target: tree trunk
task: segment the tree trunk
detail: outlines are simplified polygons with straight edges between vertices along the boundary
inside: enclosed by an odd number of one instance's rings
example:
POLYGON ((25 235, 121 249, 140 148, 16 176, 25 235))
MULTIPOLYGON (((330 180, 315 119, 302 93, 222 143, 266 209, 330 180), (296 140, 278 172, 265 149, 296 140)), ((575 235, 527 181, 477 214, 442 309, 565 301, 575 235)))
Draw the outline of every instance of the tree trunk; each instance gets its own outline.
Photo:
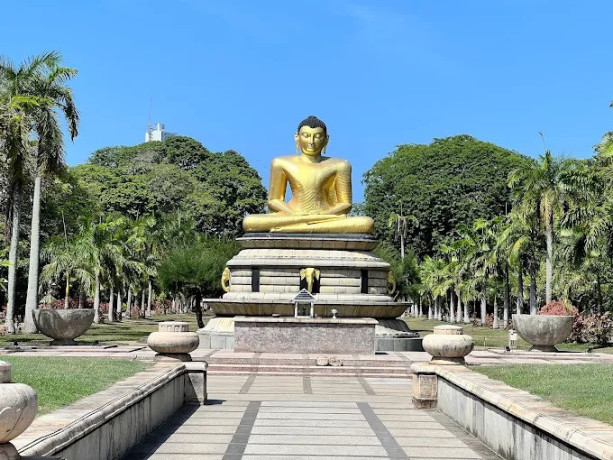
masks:
POLYGON ((461 322, 462 322, 463 308, 463 304, 462 300, 461 293, 458 293, 457 295, 458 299, 457 312, 457 317, 456 319, 458 323, 461 322))
POLYGON ((443 302, 443 298, 439 296, 437 298, 436 306, 437 304, 436 313, 436 319, 440 321, 441 321, 443 316, 442 313, 444 303, 443 302))
POLYGON ((428 307, 428 320, 432 320, 434 316, 433 314, 433 310, 432 305, 433 300, 430 296, 429 298, 428 307))
POLYGON ((82 287, 81 288, 80 286, 79 291, 78 308, 81 309, 83 308, 84 304, 84 293, 82 287))
POLYGON ((450 308, 449 321, 453 323, 456 319, 456 301, 455 294, 452 289, 450 296, 450 308))
POLYGON ((201 306, 201 295, 202 294, 198 293, 195 295, 195 299, 194 311, 196 314, 197 322, 199 330, 200 329, 204 328, 203 316, 201 306))
POLYGON ((175 313, 176 309, 176 297, 173 296, 172 300, 171 311, 173 313, 175 313))
POLYGON ((151 317, 151 309, 152 289, 152 284, 151 280, 149 280, 148 285, 148 293, 147 302, 146 317, 151 317))
POLYGON ((145 291, 144 288, 141 294, 141 300, 139 312, 139 315, 146 316, 145 305, 145 291))
POLYGON ((530 315, 536 315, 537 311, 537 297, 536 274, 536 269, 533 264, 531 264, 530 271, 530 315))
POLYGON ((16 333, 14 322, 15 310, 16 282, 17 261, 18 251, 19 236, 20 210, 22 189, 21 184, 17 184, 13 193, 13 199, 11 212, 12 216, 9 256, 8 279, 8 298, 5 324, 7 333, 16 333))
POLYGON ((126 318, 131 319, 131 314, 132 314, 131 310, 132 306, 132 294, 131 287, 128 288, 127 301, 126 318))
POLYGON ((504 275, 504 292, 503 297, 504 295, 503 302, 503 327, 506 329, 508 326, 509 317, 510 299, 510 290, 509 273, 509 269, 506 265, 504 275))
POLYGON ((480 317, 481 325, 485 325, 486 323, 486 311, 487 307, 486 302, 487 302, 486 295, 486 290, 485 285, 481 294, 480 311, 480 317))
POLYGON ((38 308, 39 268, 40 220, 40 212, 41 190, 42 177, 39 172, 35 178, 31 226, 30 252, 29 265, 27 295, 25 309, 24 322, 22 332, 29 333, 34 333, 37 329, 33 319, 32 313, 34 309, 38 308))
POLYGON ((69 269, 66 273, 66 281, 65 294, 64 305, 64 309, 68 309, 69 308, 69 304, 70 284, 70 272, 69 269))
POLYGON ((114 294, 114 286, 111 282, 109 298, 108 312, 107 313, 108 322, 113 322, 114 320, 113 315, 114 317, 114 299, 115 301, 114 294))
POLYGON ((464 303, 464 320, 463 320, 466 324, 470 323, 469 308, 469 300, 466 300, 464 303))
POLYGON ((117 321, 122 321, 122 313, 123 308, 122 303, 121 293, 120 289, 118 289, 117 296, 117 301, 116 310, 117 316, 116 314, 117 321))
POLYGON ((550 302, 552 298, 552 290, 553 268, 552 264, 553 258, 553 217, 552 217, 546 232, 546 246, 547 250, 546 265, 546 291, 545 300, 546 304, 550 302))
POLYGON ((493 306, 494 312, 493 325, 493 329, 498 329, 499 327, 498 313, 498 309, 497 298, 495 294, 494 298, 494 302, 493 306))
POLYGON ((523 310, 523 301, 524 303, 523 294, 523 289, 524 291, 523 282, 523 275, 521 266, 519 267, 518 278, 518 289, 516 307, 516 313, 518 314, 522 314, 523 310))
POLYGON ((99 275, 98 276, 97 274, 95 283, 94 304, 93 306, 95 314, 94 317, 94 322, 97 324, 101 323, 100 322, 100 287, 101 289, 99 275))

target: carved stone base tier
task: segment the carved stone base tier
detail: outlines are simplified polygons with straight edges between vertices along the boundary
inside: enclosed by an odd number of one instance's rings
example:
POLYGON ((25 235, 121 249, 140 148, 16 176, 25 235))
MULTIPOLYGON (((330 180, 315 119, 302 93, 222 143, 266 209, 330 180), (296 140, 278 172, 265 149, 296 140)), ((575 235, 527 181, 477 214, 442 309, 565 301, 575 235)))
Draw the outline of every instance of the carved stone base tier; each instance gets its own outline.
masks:
POLYGON ((389 264, 376 256, 372 251, 378 243, 371 235, 355 234, 309 234, 249 233, 238 240, 243 249, 227 263, 229 274, 229 291, 220 299, 207 299, 206 301, 218 316, 244 315, 249 316, 294 316, 293 298, 304 288, 309 289, 315 298, 314 316, 333 317, 332 310, 336 308, 338 318, 348 317, 395 318, 403 314, 409 304, 394 302, 390 294, 389 264), (307 280, 304 275, 306 268, 317 274, 307 280))

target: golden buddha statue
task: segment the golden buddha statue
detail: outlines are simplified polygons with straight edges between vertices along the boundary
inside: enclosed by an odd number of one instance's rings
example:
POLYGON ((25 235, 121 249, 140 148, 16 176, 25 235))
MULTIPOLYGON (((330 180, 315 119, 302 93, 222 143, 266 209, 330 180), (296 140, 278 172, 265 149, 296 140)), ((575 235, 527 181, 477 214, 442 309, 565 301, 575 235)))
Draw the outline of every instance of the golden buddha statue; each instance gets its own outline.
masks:
POLYGON ((274 158, 271 167, 268 207, 272 212, 268 214, 250 215, 244 218, 243 227, 246 232, 329 233, 373 233, 374 223, 371 218, 362 216, 348 217, 352 202, 351 179, 351 166, 348 161, 336 158, 322 156, 329 139, 325 123, 314 116, 310 116, 299 124, 295 135, 296 149, 301 151, 301 155, 291 155, 274 158), (285 199, 288 182, 291 188, 292 198, 286 204, 285 199))

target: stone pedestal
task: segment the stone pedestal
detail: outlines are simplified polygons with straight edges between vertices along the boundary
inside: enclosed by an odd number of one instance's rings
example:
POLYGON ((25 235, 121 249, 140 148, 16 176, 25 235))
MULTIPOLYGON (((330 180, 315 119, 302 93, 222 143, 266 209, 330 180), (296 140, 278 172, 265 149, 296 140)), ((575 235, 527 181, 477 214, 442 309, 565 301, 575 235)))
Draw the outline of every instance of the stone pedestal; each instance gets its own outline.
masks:
POLYGON ((18 459, 20 458, 15 448, 9 441, 15 438, 26 430, 35 418, 37 410, 37 398, 36 393, 32 388, 27 385, 19 383, 11 383, 11 365, 0 360, 0 458, 13 459, 18 459))
POLYGON ((413 377, 412 394, 412 402, 415 407, 421 409, 426 409, 435 408, 437 404, 438 393, 437 376, 433 368, 427 364, 419 363, 411 365, 411 369, 415 373, 413 377))
POLYGON ((198 348, 199 340, 198 334, 194 332, 189 332, 189 326, 188 322, 170 321, 159 323, 159 330, 149 335, 147 343, 150 348, 158 353, 156 359, 171 359, 183 361, 191 361, 190 353, 198 348))
POLYGON ((235 317, 235 351, 243 351, 269 353, 319 353, 342 354, 375 354, 375 328, 377 321, 370 318, 359 319, 355 318, 342 319, 320 318, 284 318, 262 317, 235 317))
POLYGON ((464 356, 468 355, 472 350, 474 346, 474 342, 472 336, 464 335, 462 326, 444 325, 434 327, 434 333, 426 336, 423 340, 423 347, 425 351, 432 355, 432 362, 438 364, 451 364, 464 363, 464 356))
POLYGON ((217 316, 243 315, 248 316, 294 316, 294 307, 292 300, 308 283, 300 273, 305 269, 313 268, 318 274, 312 281, 311 292, 315 298, 314 315, 321 317, 332 317, 332 310, 336 309, 338 318, 397 318, 406 310, 408 303, 394 302, 389 291, 388 273, 391 267, 372 252, 378 243, 370 234, 311 234, 249 233, 237 240, 242 246, 240 253, 226 263, 229 273, 229 291, 220 299, 205 299, 217 316))

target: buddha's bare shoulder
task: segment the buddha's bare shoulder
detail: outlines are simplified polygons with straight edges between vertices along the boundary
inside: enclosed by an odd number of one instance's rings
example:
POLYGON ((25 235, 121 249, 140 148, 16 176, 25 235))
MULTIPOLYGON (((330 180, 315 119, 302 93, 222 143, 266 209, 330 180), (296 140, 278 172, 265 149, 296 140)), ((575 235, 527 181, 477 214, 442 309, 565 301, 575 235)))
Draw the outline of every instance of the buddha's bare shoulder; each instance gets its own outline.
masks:
POLYGON ((272 163, 273 166, 281 166, 291 164, 291 163, 295 163, 295 161, 297 157, 296 155, 287 155, 283 156, 280 156, 273 158, 272 163))
POLYGON ((348 160, 342 158, 330 157, 322 157, 322 162, 324 162, 330 165, 332 165, 340 169, 346 168, 350 169, 352 167, 351 166, 348 160))

